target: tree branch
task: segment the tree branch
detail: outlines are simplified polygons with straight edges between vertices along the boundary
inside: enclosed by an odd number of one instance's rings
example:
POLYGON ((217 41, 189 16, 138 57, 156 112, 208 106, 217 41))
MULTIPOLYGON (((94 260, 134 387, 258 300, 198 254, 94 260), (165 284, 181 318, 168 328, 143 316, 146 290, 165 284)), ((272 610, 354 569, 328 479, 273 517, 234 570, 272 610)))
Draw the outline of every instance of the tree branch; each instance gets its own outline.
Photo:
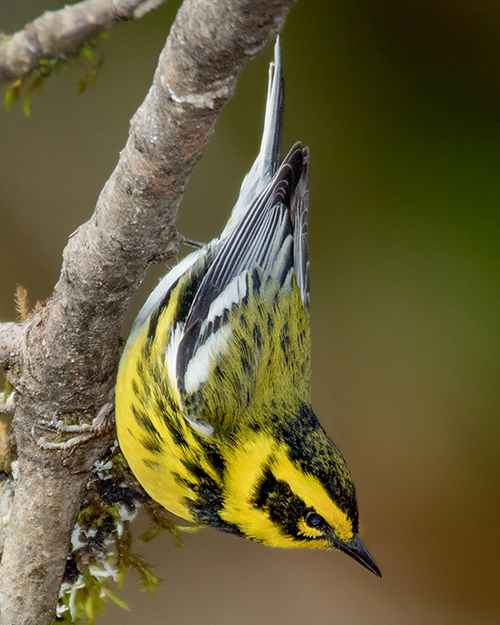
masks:
POLYGON ((15 431, 19 462, 19 475, 0 572, 0 598, 5 625, 52 625, 71 532, 89 470, 110 443, 110 436, 90 441, 65 458, 61 452, 45 451, 36 446, 30 432, 36 418, 50 419, 55 409, 60 414, 95 413, 109 398, 114 382, 121 347, 120 329, 130 296, 141 281, 149 265, 171 256, 177 248, 176 217, 180 200, 193 169, 207 146, 222 108, 233 95, 239 75, 246 61, 263 49, 281 29, 295 0, 186 0, 179 11, 160 59, 149 94, 132 119, 129 137, 116 168, 103 189, 92 218, 72 235, 65 249, 62 270, 51 301, 24 323, 25 340, 19 359, 23 369, 11 368, 6 374, 16 390, 15 431))
POLYGON ((18 361, 21 349, 21 343, 24 332, 24 328, 23 324, 15 323, 0 323, 0 367, 9 366, 18 361))
POLYGON ((56 11, 47 11, 5 42, 0 44, 0 84, 12 81, 32 71, 38 66, 41 59, 54 59, 70 57, 78 51, 82 44, 117 23, 141 18, 145 14, 163 4, 167 0, 86 0, 56 11))

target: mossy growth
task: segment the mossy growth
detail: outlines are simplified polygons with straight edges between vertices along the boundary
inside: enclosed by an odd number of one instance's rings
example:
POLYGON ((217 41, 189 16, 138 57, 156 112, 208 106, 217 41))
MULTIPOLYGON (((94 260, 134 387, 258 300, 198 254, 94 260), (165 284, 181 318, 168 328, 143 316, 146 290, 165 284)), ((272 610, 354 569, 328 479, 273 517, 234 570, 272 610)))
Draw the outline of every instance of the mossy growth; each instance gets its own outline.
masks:
POLYGON ((141 506, 146 511, 150 526, 140 539, 145 543, 166 530, 172 535, 176 546, 181 546, 181 531, 195 531, 199 528, 181 528, 167 517, 166 511, 149 497, 130 473, 116 443, 108 457, 97 463, 88 484, 85 498, 76 522, 71 541, 71 551, 68 557, 58 602, 56 623, 78 623, 85 618, 90 625, 94 622, 96 614, 103 612, 106 601, 112 601, 124 609, 128 609, 127 605, 116 593, 123 585, 127 573, 133 569, 139 574, 141 589, 149 592, 153 598, 161 581, 153 573, 153 567, 134 551, 131 529, 131 522, 141 506))
POLYGON ((77 85, 77 92, 82 93, 90 85, 95 83, 104 60, 100 45, 103 40, 109 37, 109 33, 103 32, 83 43, 79 49, 72 53, 50 58, 40 58, 38 66, 13 82, 7 87, 4 98, 4 106, 9 111, 15 102, 22 102, 24 112, 29 118, 31 111, 32 94, 41 92, 45 81, 53 74, 58 74, 64 69, 70 67, 78 67, 81 73, 77 85))

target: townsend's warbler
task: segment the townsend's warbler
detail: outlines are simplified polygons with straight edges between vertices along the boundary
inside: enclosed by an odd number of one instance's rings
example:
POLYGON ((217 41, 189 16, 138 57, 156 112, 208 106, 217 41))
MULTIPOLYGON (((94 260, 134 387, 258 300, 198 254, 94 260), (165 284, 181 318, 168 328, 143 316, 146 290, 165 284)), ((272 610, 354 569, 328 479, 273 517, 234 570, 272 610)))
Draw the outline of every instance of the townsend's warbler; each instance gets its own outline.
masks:
POLYGON ((380 571, 358 537, 358 511, 354 484, 343 457, 321 427, 310 405, 310 376, 309 263, 307 244, 308 193, 307 184, 308 150, 296 143, 280 166, 280 150, 283 110, 283 85, 278 41, 271 66, 264 132, 259 155, 246 179, 223 235, 185 258, 162 279, 137 317, 121 359, 116 388, 116 417, 119 441, 131 469, 151 497, 182 518, 272 546, 343 550, 378 576, 380 571))

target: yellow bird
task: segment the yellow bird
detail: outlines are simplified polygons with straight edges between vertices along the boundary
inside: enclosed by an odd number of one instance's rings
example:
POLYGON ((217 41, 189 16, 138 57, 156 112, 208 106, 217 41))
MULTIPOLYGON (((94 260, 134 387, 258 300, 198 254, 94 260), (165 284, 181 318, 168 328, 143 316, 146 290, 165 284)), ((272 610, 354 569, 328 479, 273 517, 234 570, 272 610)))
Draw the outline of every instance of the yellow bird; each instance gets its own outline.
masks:
POLYGON ((153 499, 181 518, 274 547, 302 547, 327 550, 340 549, 380 577, 379 569, 358 536, 358 511, 355 487, 344 458, 319 423, 311 407, 310 376, 309 262, 307 244, 308 192, 307 183, 309 152, 297 142, 280 165, 280 152, 283 112, 283 83, 278 40, 270 72, 264 131, 260 152, 243 185, 229 221, 221 236, 185 258, 159 282, 137 317, 121 358, 116 388, 116 418, 119 443, 134 475, 153 499))

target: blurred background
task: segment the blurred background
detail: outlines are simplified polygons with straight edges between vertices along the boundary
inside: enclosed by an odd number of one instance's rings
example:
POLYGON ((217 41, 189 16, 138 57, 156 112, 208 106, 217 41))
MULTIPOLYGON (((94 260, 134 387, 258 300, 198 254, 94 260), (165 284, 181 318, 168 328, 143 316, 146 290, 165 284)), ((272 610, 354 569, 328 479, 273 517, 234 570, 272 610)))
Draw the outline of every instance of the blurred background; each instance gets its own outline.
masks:
MULTIPOLYGON (((381 581, 343 554, 274 550, 207 529, 185 537, 183 549, 176 549, 167 535, 139 549, 164 581, 155 600, 140 591, 132 574, 123 592, 132 612, 111 605, 98 623, 130 625, 143 621, 182 625, 344 623, 355 624, 492 624, 500 622, 500 417, 500 215, 500 4, 496 0, 302 1, 293 8, 282 38, 287 93, 284 150, 298 139, 311 147, 310 192, 310 246, 312 278, 313 402, 323 424, 345 455, 356 481, 361 515, 361 537, 384 573, 381 581)), ((0 321, 15 318, 13 295, 18 282, 27 289, 31 303, 49 296, 60 271, 62 251, 70 233, 88 218, 126 140, 129 120, 148 90, 158 57, 180 1, 173 1, 140 21, 115 27, 103 47, 106 59, 96 85, 77 96, 78 69, 47 81, 43 95, 34 98, 29 120, 19 106, 0 115, 0 321)), ((208 152, 195 171, 181 207, 178 229, 187 236, 205 242, 220 233, 260 143, 271 47, 245 69, 235 97, 223 113, 208 152)), ((47 9, 61 8, 64 2, 51 0, 0 1, 0 29, 10 34, 47 9)), ((155 267, 132 300, 129 323, 165 268, 155 267)))

